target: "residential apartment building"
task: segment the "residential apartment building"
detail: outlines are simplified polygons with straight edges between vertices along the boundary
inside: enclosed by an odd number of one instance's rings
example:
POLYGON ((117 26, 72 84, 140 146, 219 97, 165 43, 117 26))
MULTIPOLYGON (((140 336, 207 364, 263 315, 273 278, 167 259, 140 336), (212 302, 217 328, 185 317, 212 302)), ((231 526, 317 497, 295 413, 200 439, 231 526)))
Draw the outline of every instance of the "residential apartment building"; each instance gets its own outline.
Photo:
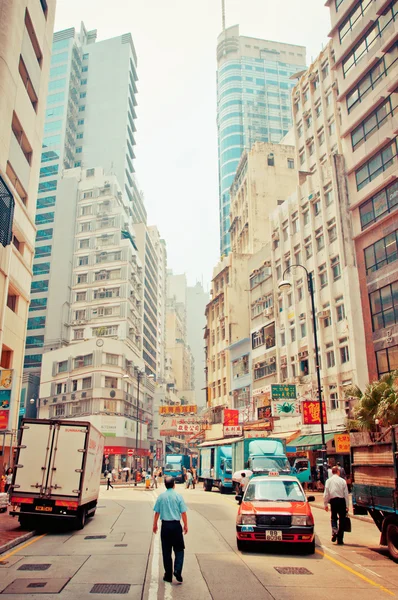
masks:
POLYGON ((398 20, 398 2, 381 0, 328 0, 327 4, 330 9, 332 28, 331 33, 335 58, 334 70, 337 82, 339 107, 341 114, 341 135, 348 180, 349 206, 352 220, 360 284, 360 294, 365 327, 366 354, 370 380, 376 379, 382 375, 398 368, 398 228, 397 224, 398 186, 397 176, 398 170, 397 110, 398 46, 397 42, 398 20))
POLYGON ((195 403, 194 380, 194 363, 191 351, 187 343, 186 316, 186 309, 184 304, 177 301, 175 297, 167 298, 166 311, 166 357, 167 355, 166 365, 169 378, 174 379, 175 383, 174 390, 180 397, 190 403, 195 403))
POLYGON ((41 369, 41 357, 43 349, 54 349, 69 343, 68 327, 64 326, 69 309, 70 293, 69 286, 74 238, 70 233, 74 231, 75 204, 78 194, 78 178, 62 176, 68 170, 83 167, 89 171, 101 166, 109 180, 105 178, 104 187, 116 176, 120 185, 119 190, 128 205, 129 218, 132 222, 145 220, 146 216, 141 197, 134 179, 134 127, 136 99, 136 56, 130 33, 101 42, 96 42, 96 31, 87 31, 82 23, 79 33, 73 28, 55 33, 53 41, 50 76, 38 191, 36 220, 37 232, 32 288, 33 300, 30 307, 37 343, 33 338, 27 345, 24 368, 39 374, 41 369), (108 85, 111 78, 114 85, 108 85), (60 263, 65 267, 61 272, 60 263))
POLYGON ((204 348, 203 331, 206 325, 205 310, 210 297, 208 292, 204 290, 202 283, 198 282, 193 286, 187 286, 187 341, 193 356, 194 366, 194 382, 195 398, 197 405, 203 407, 206 403, 206 389, 205 368, 206 366, 204 354, 204 348))
MULTIPOLYGON (((39 171, 45 104, 50 63, 51 40, 55 13, 55 0, 23 0, 16 2, 0 0, 1 27, 0 34, 0 121, 1 125, 0 144, 0 292, 3 300, 0 307, 0 330, 2 406, 0 413, 0 431, 16 432, 18 421, 26 326, 28 311, 34 247, 35 224, 35 202, 39 171)), ((4 438, 6 453, 1 460, 5 463, 9 458, 7 452, 10 445, 10 438, 4 438)))
POLYGON ((166 267, 167 259, 165 242, 161 238, 156 226, 149 227, 144 223, 135 224, 136 240, 144 270, 143 281, 144 286, 143 309, 143 357, 147 373, 152 375, 157 379, 164 380, 165 358, 166 298, 166 267))
POLYGON ((221 255, 229 253, 231 249, 230 236, 230 190, 243 150, 249 150, 256 141, 271 142, 278 143, 292 126, 291 101, 291 90, 294 84, 290 76, 306 67, 306 51, 304 47, 248 37, 240 35, 238 25, 225 29, 218 38, 217 53, 217 119, 218 131, 220 246, 221 255))
MULTIPOLYGON (((206 437, 215 439, 223 437, 222 426, 222 409, 227 408, 234 408, 231 395, 231 361, 230 350, 234 345, 248 337, 249 323, 247 282, 248 278, 248 263, 246 255, 238 255, 231 253, 226 257, 214 268, 212 281, 211 298, 206 308, 207 323, 205 333, 206 346, 207 406, 211 411, 212 429, 206 432, 206 437)), ((234 398, 236 404, 244 403, 246 394, 250 398, 250 384, 234 398)))
POLYGON ((254 254, 264 246, 271 236, 269 216, 297 187, 297 173, 295 169, 295 147, 286 145, 260 142, 256 142, 249 151, 244 152, 238 166, 235 178, 231 188, 231 222, 230 231, 232 251, 238 254, 254 254))

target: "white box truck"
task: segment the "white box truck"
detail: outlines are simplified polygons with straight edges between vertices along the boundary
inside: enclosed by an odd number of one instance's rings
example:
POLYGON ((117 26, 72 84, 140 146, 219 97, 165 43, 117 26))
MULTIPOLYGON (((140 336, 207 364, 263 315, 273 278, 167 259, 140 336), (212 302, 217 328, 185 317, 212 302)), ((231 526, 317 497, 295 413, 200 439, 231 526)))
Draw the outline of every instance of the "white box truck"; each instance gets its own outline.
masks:
POLYGON ((94 517, 99 493, 104 444, 104 437, 90 422, 64 420, 24 419, 20 428, 10 501, 14 509, 9 513, 18 517, 22 528, 34 529, 51 519, 60 519, 69 520, 80 529, 84 527, 87 517, 94 517))

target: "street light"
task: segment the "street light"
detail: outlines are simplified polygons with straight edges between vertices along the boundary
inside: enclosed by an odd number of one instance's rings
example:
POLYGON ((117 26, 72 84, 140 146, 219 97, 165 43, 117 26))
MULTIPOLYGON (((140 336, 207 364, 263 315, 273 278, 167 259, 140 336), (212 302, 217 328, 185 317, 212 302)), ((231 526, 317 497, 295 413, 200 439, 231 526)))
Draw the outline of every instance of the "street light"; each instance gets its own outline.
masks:
POLYGON ((320 413, 321 436, 322 440, 322 453, 323 467, 326 463, 326 450, 325 433, 323 416, 322 393, 320 371, 320 366, 317 335, 314 290, 312 274, 307 269, 307 268, 300 264, 294 264, 296 265, 291 265, 284 270, 282 280, 278 285, 279 290, 285 292, 291 289, 292 285, 290 281, 284 278, 291 269, 298 267, 302 268, 305 271, 311 300, 312 318, 313 330, 315 349, 315 364, 317 380, 318 398, 320 413))

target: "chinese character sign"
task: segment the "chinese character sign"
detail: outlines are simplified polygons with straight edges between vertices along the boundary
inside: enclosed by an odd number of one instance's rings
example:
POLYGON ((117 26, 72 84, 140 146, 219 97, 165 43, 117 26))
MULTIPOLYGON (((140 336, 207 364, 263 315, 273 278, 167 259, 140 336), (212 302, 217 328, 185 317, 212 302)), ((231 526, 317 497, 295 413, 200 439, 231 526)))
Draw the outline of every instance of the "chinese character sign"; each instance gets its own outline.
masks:
POLYGON ((297 397, 296 389, 296 385, 287 385, 271 384, 271 395, 272 399, 296 399, 297 397))
POLYGON ((238 425, 239 423, 239 410, 225 409, 224 412, 224 425, 238 425))
POLYGON ((349 434, 338 434, 334 436, 335 446, 335 450, 337 454, 348 453, 350 452, 350 438, 349 434))
POLYGON ((201 427, 200 424, 177 422, 177 433, 178 435, 191 434, 197 434, 201 431, 201 427))
POLYGON ((242 434, 242 426, 240 425, 224 425, 223 432, 224 432, 224 436, 231 436, 229 435, 237 436, 241 436, 242 434))
MULTIPOLYGON (((320 407, 318 401, 303 401, 302 404, 303 420, 303 424, 321 424, 320 413, 320 407)), ((323 420, 326 425, 327 419, 326 407, 325 402, 322 402, 323 420)))
POLYGON ((197 411, 197 405, 165 405, 167 406, 163 406, 159 407, 159 414, 183 414, 196 413, 197 411))

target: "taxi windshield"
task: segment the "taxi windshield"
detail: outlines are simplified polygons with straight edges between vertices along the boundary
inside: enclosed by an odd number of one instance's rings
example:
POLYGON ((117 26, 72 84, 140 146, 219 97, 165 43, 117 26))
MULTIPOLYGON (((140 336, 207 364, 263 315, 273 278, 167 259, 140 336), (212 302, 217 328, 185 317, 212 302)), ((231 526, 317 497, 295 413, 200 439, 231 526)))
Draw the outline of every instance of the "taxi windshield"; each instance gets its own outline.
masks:
POLYGON ((252 469, 254 472, 259 471, 264 472, 268 471, 272 471, 285 472, 285 474, 290 474, 290 464, 287 459, 283 457, 279 458, 275 457, 267 457, 264 456, 260 457, 252 457, 252 469))
POLYGON ((298 482, 296 481, 286 481, 278 479, 271 479, 259 482, 253 481, 248 485, 244 498, 245 501, 273 501, 298 502, 307 501, 298 482))

